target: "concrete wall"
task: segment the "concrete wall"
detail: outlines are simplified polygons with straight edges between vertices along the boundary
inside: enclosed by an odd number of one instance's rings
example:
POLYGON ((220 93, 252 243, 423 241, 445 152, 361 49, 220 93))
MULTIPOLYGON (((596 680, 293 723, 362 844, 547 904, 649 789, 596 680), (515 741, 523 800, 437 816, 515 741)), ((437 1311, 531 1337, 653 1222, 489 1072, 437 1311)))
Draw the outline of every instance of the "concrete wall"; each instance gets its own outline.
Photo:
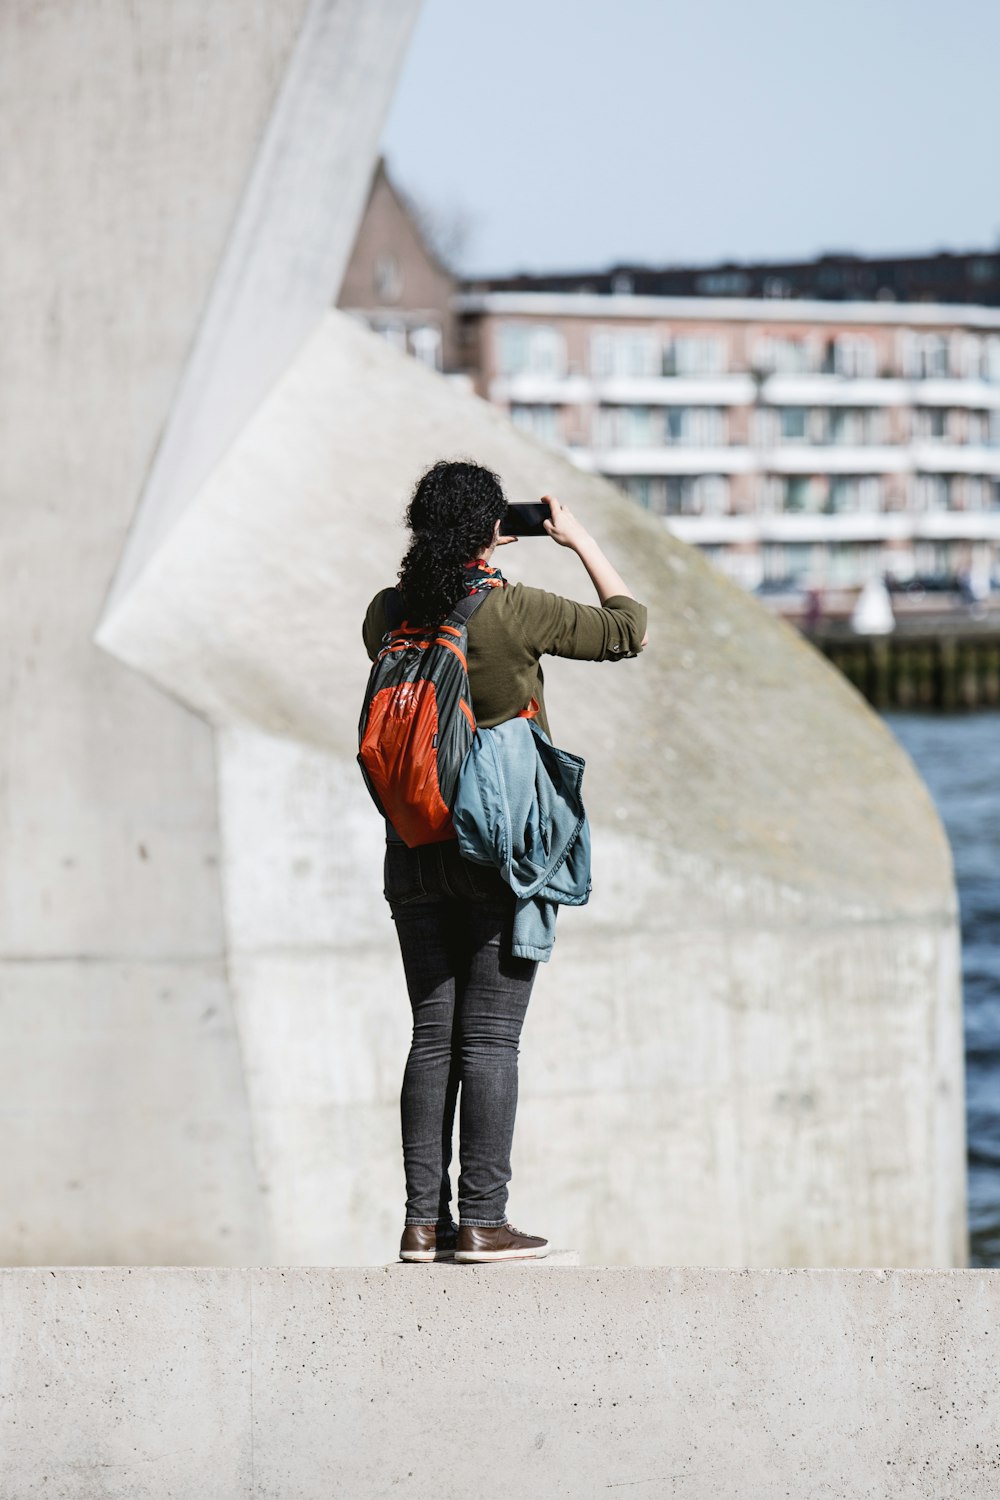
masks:
MULTIPOLYGON (((290 349, 265 315, 269 298, 286 301, 301 333, 303 276, 315 310, 328 304, 354 237, 384 111, 414 11, 413 4, 247 0, 219 3, 99 0, 83 5, 37 5, 18 0, 0 10, 0 107, 7 122, 2 183, 0 401, 0 1063, 7 1147, 0 1162, 0 1261, 243 1261, 263 1253, 260 1194, 225 952, 214 734, 205 721, 99 651, 91 639, 147 475, 164 474, 175 445, 160 442, 186 366, 212 423, 205 443, 184 445, 185 473, 210 460, 290 349), (298 221, 287 212, 288 177, 260 167, 262 146, 288 141, 273 125, 291 116, 331 159, 331 144, 356 160, 311 194, 298 221), (258 253, 234 268, 233 233, 270 203, 265 187, 283 190, 282 276, 258 253), (220 327, 240 329, 243 344, 219 346, 220 327), (251 297, 256 342, 247 333, 242 294, 251 297), (322 239, 319 269, 304 238, 322 239), (295 46, 305 26, 310 40, 305 60, 295 46)), ((317 159, 299 153, 292 189, 317 159)))
MULTIPOLYGON (((219 725, 224 882, 232 975, 276 1261, 378 1261, 397 1236, 401 1212, 397 1101, 410 1021, 380 881, 380 829, 354 763, 357 712, 367 668, 358 635, 368 598, 393 578, 404 538, 397 524, 407 491, 424 464, 442 454, 470 453, 499 469, 514 499, 550 489, 573 504, 650 607, 650 648, 639 661, 613 665, 551 662, 545 677, 556 739, 588 757, 586 794, 595 832, 595 895, 587 912, 564 912, 553 963, 542 971, 525 1027, 511 1206, 513 1221, 580 1248, 586 1262, 749 1264, 949 1264, 965 1260, 962 1051, 954 900, 947 844, 924 787, 884 725, 816 652, 615 491, 515 432, 494 409, 394 352, 343 314, 331 312, 100 628, 100 642, 219 725)), ((511 574, 586 599, 590 587, 572 555, 547 542, 523 540, 501 556, 511 574)))
POLYGON ((509 1265, 489 1267, 6 1270, 0 1273, 0 1500, 42 1495, 56 1500, 156 1500, 197 1495, 205 1500, 321 1500, 405 1494, 415 1500, 454 1500, 491 1488, 560 1500, 592 1500, 616 1493, 710 1500, 888 1500, 916 1495, 943 1500, 994 1500, 1000 1468, 994 1350, 1000 1333, 1000 1273, 866 1270, 758 1271, 625 1268, 598 1271, 509 1265))

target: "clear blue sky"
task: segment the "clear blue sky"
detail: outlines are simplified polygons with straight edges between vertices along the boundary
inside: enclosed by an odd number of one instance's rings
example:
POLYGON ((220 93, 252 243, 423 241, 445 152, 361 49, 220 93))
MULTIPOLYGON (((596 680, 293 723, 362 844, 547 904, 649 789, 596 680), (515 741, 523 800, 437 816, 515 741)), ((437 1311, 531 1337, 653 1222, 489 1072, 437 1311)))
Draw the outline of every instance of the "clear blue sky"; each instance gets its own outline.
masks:
POLYGON ((474 273, 595 267, 626 260, 656 264, 809 256, 827 250, 885 253, 992 246, 1000 241, 998 64, 1000 60, 1000 0, 585 0, 425 0, 382 143, 396 180, 447 223, 463 215, 471 222, 460 269, 474 273))

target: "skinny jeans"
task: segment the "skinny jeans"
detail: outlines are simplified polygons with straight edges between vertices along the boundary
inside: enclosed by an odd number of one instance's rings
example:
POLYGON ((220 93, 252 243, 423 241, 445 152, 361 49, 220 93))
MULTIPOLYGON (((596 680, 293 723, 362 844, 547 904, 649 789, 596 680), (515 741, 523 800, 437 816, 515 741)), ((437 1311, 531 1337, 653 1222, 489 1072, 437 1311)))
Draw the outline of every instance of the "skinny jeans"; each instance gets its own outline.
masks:
POLYGON ((412 1040, 403 1076, 400 1103, 406 1195, 405 1224, 452 1224, 452 1136, 459 1097, 459 1158, 457 1202, 460 1224, 494 1227, 505 1223, 518 1088, 519 1039, 538 964, 510 954, 515 895, 498 871, 463 859, 455 840, 414 848, 390 840, 386 846, 384 888, 400 946, 413 1021, 412 1040))

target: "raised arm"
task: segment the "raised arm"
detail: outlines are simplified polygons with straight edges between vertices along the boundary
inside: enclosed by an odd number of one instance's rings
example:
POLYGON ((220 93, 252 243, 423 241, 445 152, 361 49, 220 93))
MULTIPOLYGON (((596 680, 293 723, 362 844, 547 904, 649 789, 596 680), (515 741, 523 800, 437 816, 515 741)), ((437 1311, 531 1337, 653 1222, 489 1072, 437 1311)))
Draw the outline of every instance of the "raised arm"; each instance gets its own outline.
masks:
MULTIPOLYGON (((543 495, 541 499, 550 506, 551 519, 543 523, 549 536, 558 544, 576 552, 590 577, 602 605, 610 598, 617 596, 635 599, 635 595, 631 592, 618 572, 608 560, 597 542, 568 508, 551 495, 543 495)), ((648 642, 648 630, 643 637, 641 646, 645 647, 648 642)))

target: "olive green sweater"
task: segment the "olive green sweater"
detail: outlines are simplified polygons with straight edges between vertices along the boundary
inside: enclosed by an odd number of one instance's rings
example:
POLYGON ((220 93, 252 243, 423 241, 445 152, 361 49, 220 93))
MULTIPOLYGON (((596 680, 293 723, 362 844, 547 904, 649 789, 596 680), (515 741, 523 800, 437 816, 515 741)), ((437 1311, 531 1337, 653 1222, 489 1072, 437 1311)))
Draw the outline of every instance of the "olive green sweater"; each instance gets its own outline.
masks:
MULTIPOLYGON (((467 659, 472 706, 478 723, 487 729, 518 715, 535 698, 539 706, 537 721, 551 741, 543 694, 543 676, 539 658, 546 654, 580 660, 613 661, 637 655, 646 629, 647 607, 624 595, 611 596, 603 605, 584 605, 553 593, 517 583, 491 590, 469 622, 467 659)), ((387 628, 383 599, 383 590, 370 603, 362 631, 369 658, 374 661, 387 628)))

